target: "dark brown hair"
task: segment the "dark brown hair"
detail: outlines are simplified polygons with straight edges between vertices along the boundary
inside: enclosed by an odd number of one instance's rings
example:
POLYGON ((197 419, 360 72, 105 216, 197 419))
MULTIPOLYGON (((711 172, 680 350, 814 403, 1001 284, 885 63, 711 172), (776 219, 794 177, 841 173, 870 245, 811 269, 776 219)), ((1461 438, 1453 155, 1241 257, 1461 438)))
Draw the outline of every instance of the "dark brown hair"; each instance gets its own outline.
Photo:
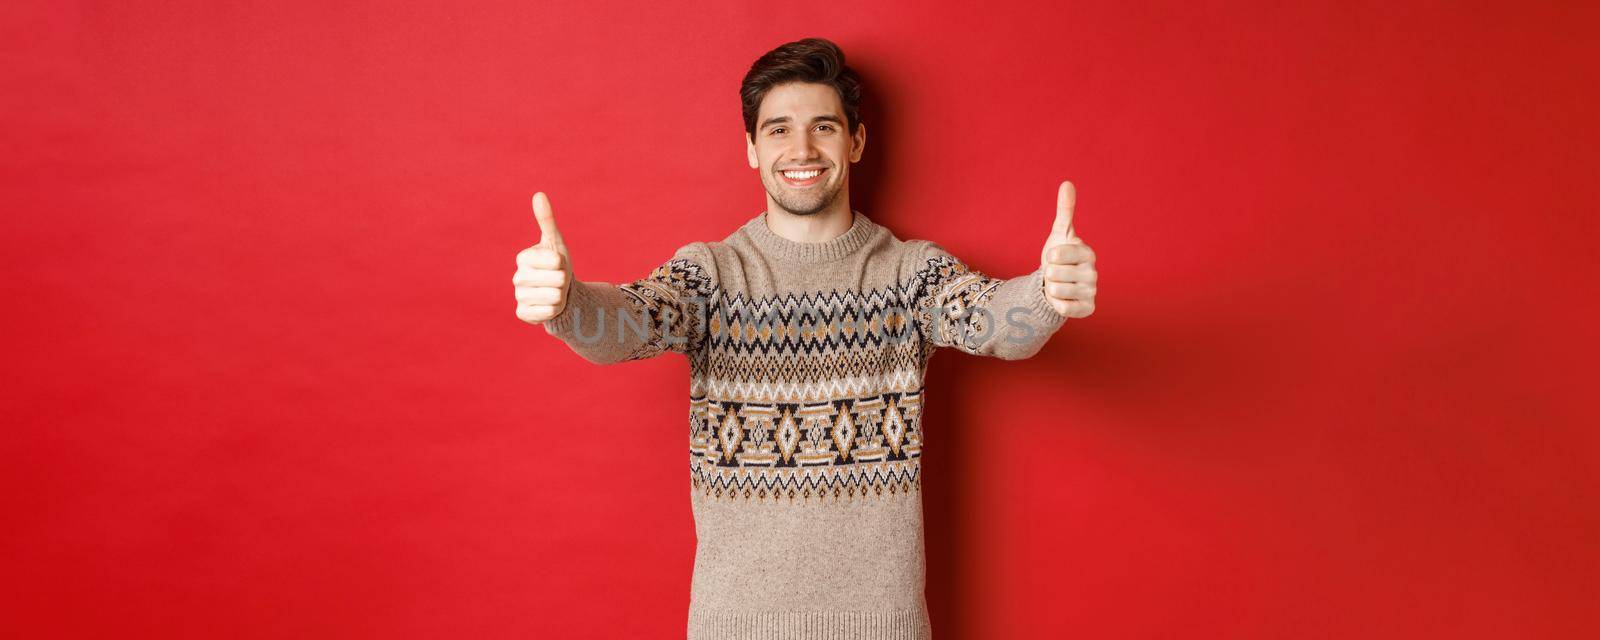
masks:
POLYGON ((845 64, 845 56, 838 46, 828 40, 820 38, 807 38, 786 43, 764 54, 754 62, 741 83, 740 92, 743 117, 747 133, 754 139, 760 103, 772 87, 794 81, 831 85, 840 97, 850 135, 855 133, 859 123, 859 105, 861 97, 861 83, 856 73, 845 64))

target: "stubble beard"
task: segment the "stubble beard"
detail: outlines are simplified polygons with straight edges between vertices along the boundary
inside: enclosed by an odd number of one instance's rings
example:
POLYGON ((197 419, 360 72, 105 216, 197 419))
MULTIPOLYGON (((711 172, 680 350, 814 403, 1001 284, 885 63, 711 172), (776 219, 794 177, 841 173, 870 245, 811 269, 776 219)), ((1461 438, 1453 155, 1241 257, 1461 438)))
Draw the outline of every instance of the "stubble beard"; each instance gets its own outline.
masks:
POLYGON ((832 204, 837 197, 843 182, 830 180, 833 186, 825 191, 809 194, 796 194, 782 183, 782 177, 774 174, 765 174, 769 176, 764 180, 768 194, 783 209, 793 215, 800 216, 809 216, 820 212, 832 204))

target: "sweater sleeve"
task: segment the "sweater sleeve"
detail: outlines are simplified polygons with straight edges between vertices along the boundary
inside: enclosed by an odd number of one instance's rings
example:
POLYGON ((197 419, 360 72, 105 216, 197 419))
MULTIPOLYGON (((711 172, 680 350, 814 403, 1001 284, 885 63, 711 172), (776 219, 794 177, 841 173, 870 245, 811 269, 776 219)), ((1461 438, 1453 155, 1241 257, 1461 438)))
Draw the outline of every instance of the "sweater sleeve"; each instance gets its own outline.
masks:
POLYGON ((1066 320, 1050 306, 1044 295, 1042 266, 1029 274, 1009 279, 997 279, 971 269, 936 243, 916 240, 922 245, 919 268, 913 280, 913 308, 922 335, 933 347, 952 347, 969 354, 1015 360, 1032 357, 1066 320))
POLYGON ((700 243, 692 243, 681 248, 669 259, 655 268, 644 278, 620 284, 592 281, 575 281, 571 284, 565 309, 556 318, 542 323, 548 333, 564 341, 573 351, 592 363, 604 365, 653 357, 667 351, 687 354, 700 348, 706 338, 711 298, 715 290, 714 267, 708 250, 700 243))

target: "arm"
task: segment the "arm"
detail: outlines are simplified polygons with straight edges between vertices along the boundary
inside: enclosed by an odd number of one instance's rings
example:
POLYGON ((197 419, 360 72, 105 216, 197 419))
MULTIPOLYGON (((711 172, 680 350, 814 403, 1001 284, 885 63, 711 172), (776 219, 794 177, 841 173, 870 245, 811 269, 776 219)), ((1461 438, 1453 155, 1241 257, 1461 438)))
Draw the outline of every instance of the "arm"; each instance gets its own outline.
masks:
POLYGON ((918 270, 913 279, 913 309, 923 336, 933 347, 952 347, 970 354, 1012 360, 1024 359, 1035 355, 1066 319, 1054 310, 1045 297, 1043 266, 1029 274, 1009 279, 997 279, 971 269, 960 260, 932 241, 912 241, 922 244, 918 270))
POLYGON ((670 351, 686 354, 701 347, 707 331, 708 308, 714 289, 714 264, 708 251, 698 242, 680 248, 673 257, 654 269, 645 278, 620 284, 592 281, 573 281, 566 296, 566 308, 554 318, 543 323, 546 332, 566 342, 571 349, 590 362, 603 365, 648 358, 670 351))
POLYGON ((1056 217, 1041 253, 1040 267, 1028 275, 1001 281, 972 270, 935 243, 916 241, 923 244, 912 293, 913 311, 924 336, 933 346, 952 346, 969 353, 1013 360, 1032 357, 1067 318, 1086 318, 1094 312, 1098 278, 1095 253, 1076 234, 1073 224, 1077 189, 1069 180, 1059 186, 1056 217))

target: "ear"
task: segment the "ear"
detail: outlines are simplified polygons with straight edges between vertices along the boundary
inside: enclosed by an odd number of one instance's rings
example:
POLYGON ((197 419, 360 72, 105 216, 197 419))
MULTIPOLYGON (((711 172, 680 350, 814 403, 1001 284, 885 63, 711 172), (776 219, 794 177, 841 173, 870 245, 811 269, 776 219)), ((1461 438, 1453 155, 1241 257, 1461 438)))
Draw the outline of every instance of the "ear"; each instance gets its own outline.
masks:
POLYGON ((860 162, 866 141, 866 128, 864 123, 857 123, 857 130, 853 136, 853 141, 850 162, 855 163, 860 162))
POLYGON ((746 133, 747 153, 747 161, 751 169, 759 169, 759 163, 754 142, 749 133, 746 133))

